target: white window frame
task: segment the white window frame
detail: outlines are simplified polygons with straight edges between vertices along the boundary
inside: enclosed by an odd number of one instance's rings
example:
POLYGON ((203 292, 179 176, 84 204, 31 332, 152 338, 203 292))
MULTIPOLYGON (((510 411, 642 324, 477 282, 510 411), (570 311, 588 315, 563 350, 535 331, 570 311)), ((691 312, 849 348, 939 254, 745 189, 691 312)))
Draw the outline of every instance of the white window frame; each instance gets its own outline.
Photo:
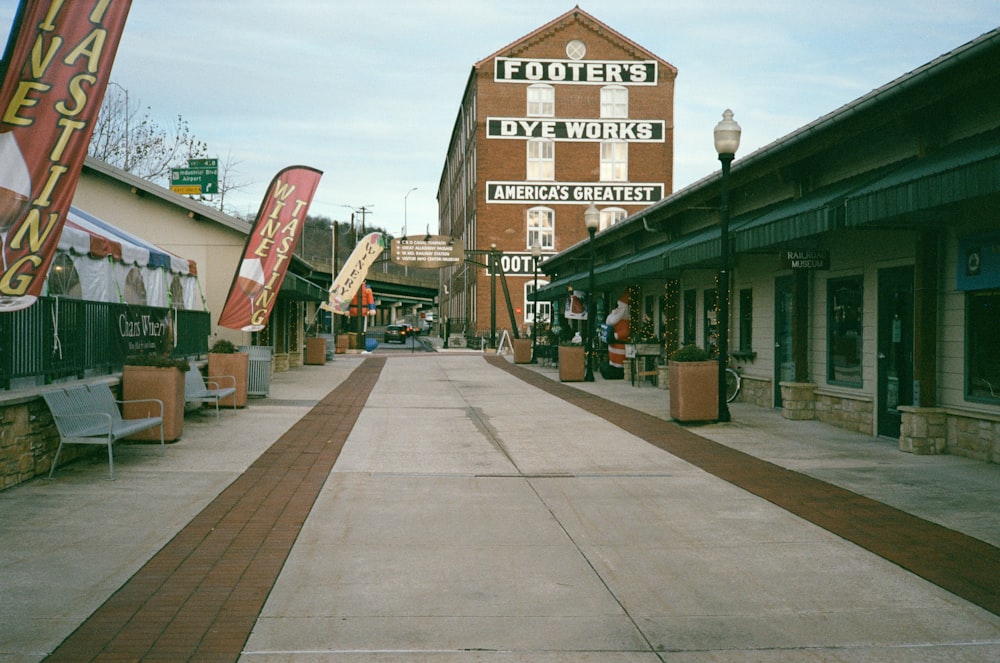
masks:
POLYGON ((600 146, 600 181, 628 181, 628 143, 624 141, 601 141, 600 146))
POLYGON ((555 250, 554 237, 555 233, 554 226, 555 213, 551 208, 538 206, 528 209, 526 213, 526 249, 528 250, 537 242, 543 250, 555 250))
POLYGON ((544 84, 533 84, 528 87, 526 95, 527 101, 527 116, 532 117, 555 117, 554 103, 555 89, 553 86, 544 84))
MULTIPOLYGON (((536 305, 539 312, 540 323, 550 322, 552 318, 552 306, 550 301, 540 301, 536 302, 528 299, 533 292, 535 284, 534 279, 530 279, 525 283, 524 290, 524 323, 527 325, 535 323, 535 311, 536 305)), ((548 285, 549 281, 540 279, 537 282, 539 290, 548 285)))
POLYGON ((600 209, 600 220, 599 231, 603 231, 607 228, 617 224, 624 220, 627 216, 627 212, 624 208, 610 207, 608 208, 600 209))
POLYGON ((547 139, 529 139, 526 145, 526 179, 530 181, 554 181, 554 141, 547 139))
POLYGON ((615 85, 606 86, 601 89, 601 101, 600 118, 628 118, 628 113, 629 97, 627 88, 623 86, 615 85))

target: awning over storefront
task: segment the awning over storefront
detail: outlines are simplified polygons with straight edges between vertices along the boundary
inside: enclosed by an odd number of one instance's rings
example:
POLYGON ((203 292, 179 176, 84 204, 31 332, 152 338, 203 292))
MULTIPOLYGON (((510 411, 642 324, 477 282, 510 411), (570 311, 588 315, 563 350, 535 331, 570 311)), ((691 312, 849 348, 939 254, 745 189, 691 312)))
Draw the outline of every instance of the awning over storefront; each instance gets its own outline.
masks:
POLYGON ((923 211, 983 196, 1000 193, 1000 135, 994 132, 989 140, 977 139, 975 143, 958 144, 926 157, 914 160, 847 197, 845 208, 845 223, 849 228, 887 220, 907 214, 923 211))
POLYGON ((280 289, 280 297, 284 299, 288 299, 296 301, 316 301, 320 302, 327 301, 328 297, 328 293, 326 289, 290 271, 288 271, 280 289))
MULTIPOLYGON (((768 248, 833 230, 836 226, 838 211, 849 194, 870 182, 870 178, 862 182, 851 180, 776 206, 769 210, 735 218, 730 223, 730 235, 734 254, 768 248)), ((702 264, 716 262, 720 255, 720 228, 713 225, 633 255, 619 258, 609 263, 595 267, 595 286, 600 288, 634 282, 643 279, 668 278, 670 273, 702 264)), ((585 290, 589 275, 583 271, 552 282, 538 291, 538 299, 550 299, 562 296, 570 285, 585 290)))

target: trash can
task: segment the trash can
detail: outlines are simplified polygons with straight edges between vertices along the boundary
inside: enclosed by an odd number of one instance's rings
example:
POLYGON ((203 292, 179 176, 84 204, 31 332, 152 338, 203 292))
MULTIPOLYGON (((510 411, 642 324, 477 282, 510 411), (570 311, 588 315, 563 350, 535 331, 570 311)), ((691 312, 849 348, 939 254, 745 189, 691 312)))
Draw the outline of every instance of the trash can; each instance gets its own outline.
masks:
POLYGON ((271 362, 272 348, 268 346, 239 346, 240 351, 247 353, 249 358, 248 363, 248 375, 247 396, 265 397, 269 395, 269 385, 271 370, 271 362))

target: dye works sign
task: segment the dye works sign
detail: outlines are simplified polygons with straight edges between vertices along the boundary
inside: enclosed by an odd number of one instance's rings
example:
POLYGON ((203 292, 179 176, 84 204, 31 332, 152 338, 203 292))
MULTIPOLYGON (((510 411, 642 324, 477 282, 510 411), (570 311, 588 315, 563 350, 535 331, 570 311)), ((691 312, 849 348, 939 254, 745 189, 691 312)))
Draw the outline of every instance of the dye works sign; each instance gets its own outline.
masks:
POLYGON ((512 118, 490 117, 487 120, 487 137, 493 139, 547 139, 555 141, 590 141, 665 142, 665 122, 661 120, 540 120, 536 118, 512 118))

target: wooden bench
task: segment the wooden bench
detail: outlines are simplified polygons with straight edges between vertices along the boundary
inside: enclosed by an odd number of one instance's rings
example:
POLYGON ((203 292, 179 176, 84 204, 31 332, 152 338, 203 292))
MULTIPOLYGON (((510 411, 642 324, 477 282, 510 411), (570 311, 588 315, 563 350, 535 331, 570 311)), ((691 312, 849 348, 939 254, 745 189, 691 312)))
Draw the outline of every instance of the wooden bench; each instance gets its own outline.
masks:
MULTIPOLYGON (((185 403, 202 402, 214 402, 217 416, 217 424, 219 420, 219 400, 236 393, 236 376, 210 376, 204 379, 199 370, 193 366, 185 373, 185 403), (232 380, 232 387, 222 387, 219 380, 232 380)), ((233 398, 233 409, 236 410, 236 399, 233 398)))
POLYGON ((115 441, 145 430, 160 426, 161 453, 165 448, 163 428, 163 402, 157 399, 147 399, 124 401, 116 401, 107 383, 99 383, 49 391, 41 394, 51 412, 60 437, 60 442, 48 476, 53 476, 63 445, 68 444, 88 444, 107 445, 108 451, 110 479, 114 480, 114 471, 112 446, 115 441), (126 402, 154 402, 159 404, 160 416, 135 419, 123 419, 118 406, 126 402))

